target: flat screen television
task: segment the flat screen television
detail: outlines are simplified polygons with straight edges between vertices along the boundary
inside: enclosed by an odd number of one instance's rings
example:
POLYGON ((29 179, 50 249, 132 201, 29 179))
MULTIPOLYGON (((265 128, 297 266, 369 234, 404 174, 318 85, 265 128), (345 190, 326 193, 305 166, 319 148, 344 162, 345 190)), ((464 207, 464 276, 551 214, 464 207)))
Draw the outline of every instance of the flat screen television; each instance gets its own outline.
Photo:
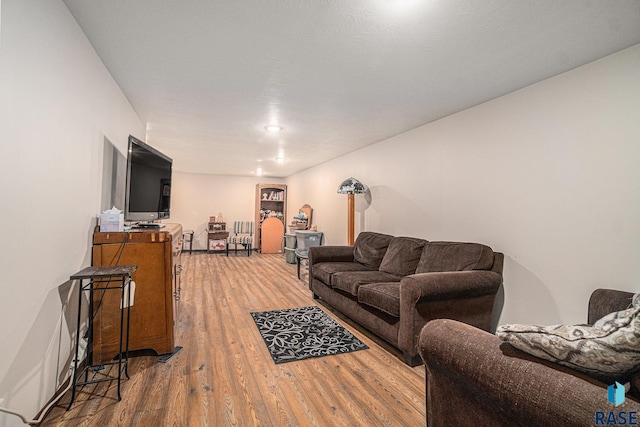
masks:
POLYGON ((134 137, 129 135, 128 146, 124 220, 133 221, 151 222, 158 219, 166 219, 170 217, 171 182, 172 174, 172 159, 157 150, 134 137))

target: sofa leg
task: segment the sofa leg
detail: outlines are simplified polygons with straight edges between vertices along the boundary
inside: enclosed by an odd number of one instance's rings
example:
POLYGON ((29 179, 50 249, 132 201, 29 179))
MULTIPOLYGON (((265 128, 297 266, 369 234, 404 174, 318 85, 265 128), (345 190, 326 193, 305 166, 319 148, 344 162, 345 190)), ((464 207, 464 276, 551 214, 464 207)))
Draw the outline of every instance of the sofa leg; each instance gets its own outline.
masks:
POLYGON ((419 354, 414 355, 412 356, 405 352, 403 352, 403 354, 404 362, 408 365, 412 367, 418 366, 422 364, 423 364, 423 362, 419 354))
POLYGON ((321 298, 317 295, 318 294, 313 293, 312 292, 312 297, 314 300, 319 299, 321 298))

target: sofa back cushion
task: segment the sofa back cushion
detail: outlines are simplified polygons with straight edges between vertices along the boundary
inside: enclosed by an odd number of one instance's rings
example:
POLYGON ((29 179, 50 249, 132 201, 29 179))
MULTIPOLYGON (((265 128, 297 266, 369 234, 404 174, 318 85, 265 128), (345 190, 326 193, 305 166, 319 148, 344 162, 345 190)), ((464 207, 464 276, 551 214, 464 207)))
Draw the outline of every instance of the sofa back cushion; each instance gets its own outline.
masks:
POLYGON ((361 232, 358 236, 354 244, 354 260, 369 267, 378 268, 387 250, 389 244, 393 236, 374 232, 361 232))
POLYGON ((475 270, 490 270, 493 264, 494 258, 493 250, 488 246, 476 243, 446 242, 428 242, 423 249, 421 257, 415 272, 417 273, 475 270))
POLYGON ((384 272, 403 277, 414 273, 419 262, 425 245, 427 241, 419 238, 403 237, 394 237, 391 241, 380 265, 379 270, 384 272))

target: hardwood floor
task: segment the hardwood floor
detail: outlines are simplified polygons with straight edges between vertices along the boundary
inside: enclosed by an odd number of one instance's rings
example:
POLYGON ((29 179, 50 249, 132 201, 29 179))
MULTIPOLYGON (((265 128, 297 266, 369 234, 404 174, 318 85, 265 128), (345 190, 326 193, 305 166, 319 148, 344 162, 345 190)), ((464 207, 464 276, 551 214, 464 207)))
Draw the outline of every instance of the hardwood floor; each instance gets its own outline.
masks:
POLYGON ((225 256, 220 254, 183 254, 182 297, 178 303, 177 344, 185 348, 164 364, 155 356, 138 356, 130 359, 129 378, 122 383, 122 401, 117 402, 115 382, 98 384, 80 389, 70 411, 65 410, 70 398, 69 391, 49 413, 42 425, 49 426, 388 426, 425 426, 425 375, 423 366, 411 368, 404 364, 399 353, 313 299, 306 283, 297 279, 296 266, 287 264, 282 255, 225 256), (369 350, 274 365, 249 312, 306 306, 318 305, 369 346, 369 350))

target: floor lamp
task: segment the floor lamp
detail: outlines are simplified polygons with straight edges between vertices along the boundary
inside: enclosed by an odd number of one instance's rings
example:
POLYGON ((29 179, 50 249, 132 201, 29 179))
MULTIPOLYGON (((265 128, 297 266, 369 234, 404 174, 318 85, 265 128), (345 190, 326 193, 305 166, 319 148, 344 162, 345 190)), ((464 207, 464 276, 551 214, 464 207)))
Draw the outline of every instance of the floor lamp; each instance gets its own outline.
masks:
POLYGON ((355 178, 351 177, 343 181, 338 188, 337 192, 340 194, 348 194, 348 245, 351 246, 354 244, 354 226, 355 204, 355 194, 361 194, 366 192, 365 186, 355 178))

